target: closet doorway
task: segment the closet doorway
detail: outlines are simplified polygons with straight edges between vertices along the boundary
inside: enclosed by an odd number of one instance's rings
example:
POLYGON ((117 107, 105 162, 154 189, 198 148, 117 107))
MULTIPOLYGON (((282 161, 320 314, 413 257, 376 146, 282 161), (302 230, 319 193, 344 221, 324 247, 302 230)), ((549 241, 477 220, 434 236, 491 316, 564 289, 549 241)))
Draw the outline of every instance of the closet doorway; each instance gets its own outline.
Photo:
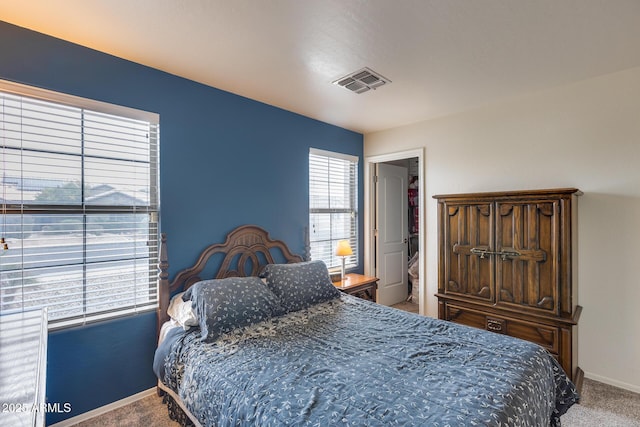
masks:
POLYGON ((365 218, 365 273, 379 277, 378 288, 378 302, 385 305, 405 304, 405 308, 413 303, 416 311, 424 312, 425 302, 421 290, 425 288, 423 257, 420 253, 420 248, 424 246, 422 227, 424 209, 423 149, 365 158, 365 203, 368 208, 365 218))

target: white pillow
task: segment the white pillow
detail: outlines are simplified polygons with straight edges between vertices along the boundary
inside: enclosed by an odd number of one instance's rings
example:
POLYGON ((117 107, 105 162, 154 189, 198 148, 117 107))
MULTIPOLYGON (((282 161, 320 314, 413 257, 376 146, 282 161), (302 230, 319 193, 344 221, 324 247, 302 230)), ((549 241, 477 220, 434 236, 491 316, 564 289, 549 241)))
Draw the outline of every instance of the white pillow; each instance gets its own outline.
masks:
POLYGON ((187 330, 192 326, 197 326, 199 323, 193 310, 191 301, 183 301, 181 296, 185 293, 182 292, 175 295, 171 300, 166 313, 185 330, 187 330))
POLYGON ((170 320, 164 323, 161 328, 159 335, 158 344, 158 348, 160 345, 164 340, 169 331, 174 328, 178 328, 182 329, 183 328, 179 325, 178 325, 176 321, 172 319, 170 319, 170 320))

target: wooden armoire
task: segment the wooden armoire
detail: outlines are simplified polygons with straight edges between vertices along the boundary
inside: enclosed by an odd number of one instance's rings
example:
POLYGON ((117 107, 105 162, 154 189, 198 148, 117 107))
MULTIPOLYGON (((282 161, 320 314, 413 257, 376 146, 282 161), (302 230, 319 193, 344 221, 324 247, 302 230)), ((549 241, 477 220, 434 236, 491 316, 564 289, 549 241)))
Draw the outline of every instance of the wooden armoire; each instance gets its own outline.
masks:
POLYGON ((576 199, 581 193, 576 188, 442 195, 433 196, 438 202, 439 275, 438 290, 439 318, 532 341, 546 348, 558 361, 577 386, 582 380, 582 372, 577 365, 577 325, 581 310, 577 304, 576 269, 577 205, 576 199))

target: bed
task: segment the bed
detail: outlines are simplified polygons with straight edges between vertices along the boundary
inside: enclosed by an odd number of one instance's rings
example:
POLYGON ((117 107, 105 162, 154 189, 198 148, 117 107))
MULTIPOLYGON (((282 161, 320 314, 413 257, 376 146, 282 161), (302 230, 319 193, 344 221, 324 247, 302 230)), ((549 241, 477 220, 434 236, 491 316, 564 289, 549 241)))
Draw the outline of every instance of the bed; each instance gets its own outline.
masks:
POLYGON ((580 396, 555 359, 543 348, 525 341, 390 308, 341 293, 332 285, 325 265, 318 261, 307 261, 291 252, 282 241, 272 239, 266 231, 256 226, 242 226, 229 233, 225 242, 206 247, 193 267, 183 270, 169 283, 166 236, 162 238, 159 281, 160 305, 158 312, 160 335, 154 362, 159 391, 163 395, 171 417, 184 425, 215 426, 473 426, 560 426, 560 417, 580 396), (214 263, 213 279, 201 279, 206 264, 214 263))

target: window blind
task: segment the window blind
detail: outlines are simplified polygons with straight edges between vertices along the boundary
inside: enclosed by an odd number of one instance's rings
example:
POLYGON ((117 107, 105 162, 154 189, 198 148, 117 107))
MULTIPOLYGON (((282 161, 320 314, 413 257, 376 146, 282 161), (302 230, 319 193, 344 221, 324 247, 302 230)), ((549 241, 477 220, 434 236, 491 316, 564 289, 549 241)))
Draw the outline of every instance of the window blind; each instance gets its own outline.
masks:
POLYGON ((346 257, 346 268, 356 267, 358 262, 357 193, 358 157, 315 149, 311 149, 309 156, 309 200, 310 222, 310 244, 311 258, 323 260, 330 269, 341 265, 342 259, 334 254, 338 240, 348 240, 353 251, 353 255, 346 257))
POLYGON ((0 250, 0 314, 48 306, 50 327, 62 327, 157 307, 158 209, 158 152, 159 130, 158 116, 154 114, 11 84, 0 84, 0 141, 2 176, 0 234, 7 242, 8 250, 0 250))

